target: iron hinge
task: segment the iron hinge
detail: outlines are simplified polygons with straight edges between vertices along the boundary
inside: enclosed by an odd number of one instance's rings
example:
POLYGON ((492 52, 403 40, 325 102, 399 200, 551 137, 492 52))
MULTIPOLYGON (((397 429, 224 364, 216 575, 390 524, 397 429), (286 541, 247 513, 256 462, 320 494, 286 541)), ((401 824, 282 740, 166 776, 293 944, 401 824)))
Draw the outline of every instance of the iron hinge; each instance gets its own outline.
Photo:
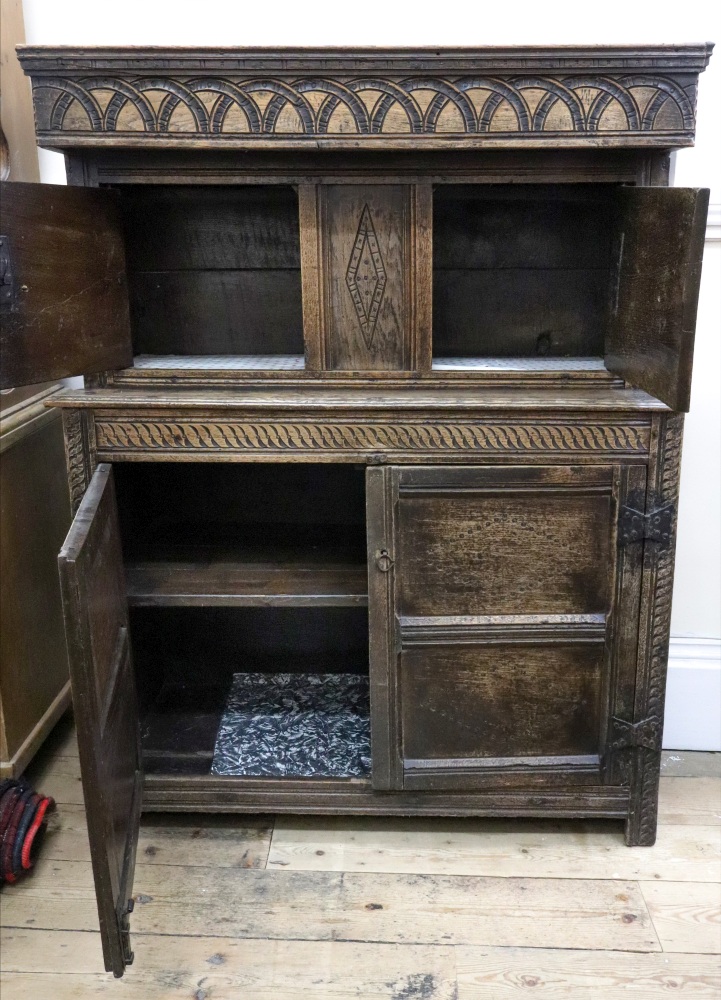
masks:
POLYGON ((14 298, 14 278, 10 253, 9 238, 4 235, 0 235, 0 305, 4 310, 8 310, 12 309, 14 298))
POLYGON ((670 545, 672 536, 675 508, 673 502, 654 507, 647 512, 639 508, 644 505, 638 502, 624 505, 620 507, 618 534, 619 545, 625 545, 645 540, 654 542, 665 548, 670 545))
POLYGON ((614 717, 611 721, 611 733, 610 750, 621 750, 629 748, 641 747, 655 751, 661 751, 661 721, 657 716, 652 716, 634 723, 614 717))
MULTIPOLYGON (((132 964, 134 960, 134 955, 131 944, 130 935, 130 923, 129 919, 135 907, 135 899, 130 896, 121 906, 119 910, 118 921, 118 926, 123 963, 127 966, 132 964)), ((115 972, 116 976, 123 973, 115 972)))

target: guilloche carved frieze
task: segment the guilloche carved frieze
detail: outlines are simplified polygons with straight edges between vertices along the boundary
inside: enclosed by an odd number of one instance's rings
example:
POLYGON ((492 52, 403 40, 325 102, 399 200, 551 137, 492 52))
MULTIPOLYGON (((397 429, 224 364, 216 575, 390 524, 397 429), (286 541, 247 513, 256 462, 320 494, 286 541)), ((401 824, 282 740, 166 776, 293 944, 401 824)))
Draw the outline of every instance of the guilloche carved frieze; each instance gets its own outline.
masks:
POLYGON ((194 453, 267 451, 286 454, 310 452, 417 452, 426 454, 476 452, 480 454, 607 452, 614 455, 643 454, 649 449, 649 426, 620 423, 563 423, 557 422, 501 423, 469 421, 425 422, 290 421, 167 419, 107 417, 97 414, 95 424, 98 451, 104 455, 137 451, 194 453))

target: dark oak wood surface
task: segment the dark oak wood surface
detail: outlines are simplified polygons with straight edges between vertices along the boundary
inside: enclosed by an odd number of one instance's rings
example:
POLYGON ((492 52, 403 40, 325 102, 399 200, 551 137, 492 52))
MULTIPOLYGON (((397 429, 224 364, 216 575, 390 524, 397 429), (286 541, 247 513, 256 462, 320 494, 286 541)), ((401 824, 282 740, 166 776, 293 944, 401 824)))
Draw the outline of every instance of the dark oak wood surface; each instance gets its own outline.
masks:
POLYGON ((119 502, 127 563, 129 601, 133 605, 156 606, 367 606, 363 469, 347 465, 303 465, 287 463, 260 467, 248 464, 126 464, 116 466, 119 502))
POLYGON ((612 466, 593 468, 542 468, 404 470, 398 473, 398 557, 404 569, 398 585, 398 613, 403 616, 486 614, 568 615, 606 612, 609 602, 608 575, 611 558, 612 466))
POLYGON ((433 211, 434 270, 433 279, 433 357, 464 356, 540 356, 599 355, 603 353, 611 259, 611 217, 612 191, 592 185, 513 185, 445 185, 435 189, 433 211))
POLYGON ((371 621, 379 637, 371 649, 371 678, 383 753, 388 761, 383 770, 386 788, 467 788, 493 780, 506 785, 580 780, 600 784, 610 696, 628 661, 619 666, 613 654, 624 647, 613 640, 612 620, 633 633, 639 580, 627 569, 622 583, 619 574, 626 561, 617 559, 615 515, 627 492, 646 483, 644 467, 612 467, 396 468, 369 473, 369 557, 371 621))
POLYGON ((142 776, 137 709, 127 617, 126 594, 120 536, 111 465, 100 465, 90 484, 58 558, 66 617, 66 632, 83 779, 83 788, 88 814, 88 826, 105 966, 118 977, 132 960, 128 937, 128 904, 131 894, 142 794, 142 776))
POLYGON ((367 780, 288 780, 279 785, 277 781, 241 778, 148 774, 144 789, 146 809, 176 812, 190 812, 283 813, 299 813, 312 815, 361 814, 365 815, 488 816, 573 818, 580 815, 622 819, 628 814, 629 789, 621 786, 572 786, 536 789, 529 785, 521 789, 499 788, 496 781, 489 790, 455 791, 411 790, 396 791, 392 794, 374 789, 367 780))
POLYGON ((707 63, 713 46, 709 45, 599 47, 595 46, 427 49, 208 49, 20 48, 20 61, 33 79, 37 132, 42 143, 61 148, 97 145, 212 148, 220 143, 238 149, 357 148, 401 149, 574 146, 676 147, 693 142, 696 79, 707 63), (145 94, 150 90, 164 94, 157 107, 145 94), (97 92, 110 90, 110 101, 100 105, 97 92), (588 90, 601 92, 590 102, 583 98, 588 90))
POLYGON ((480 414, 502 411, 544 412, 565 410, 627 413, 656 411, 668 412, 668 405, 643 390, 632 388, 617 389, 614 385, 553 387, 505 385, 470 387, 459 384, 441 391, 426 382, 388 386, 383 382, 368 379, 336 387, 331 383, 286 387, 282 385, 243 387, 242 396, 228 387, 197 388, 163 387, 136 388, 119 393, 111 388, 66 389, 53 398, 53 405, 75 409, 105 410, 114 412, 172 410, 178 414, 185 411, 212 412, 274 410, 278 412, 362 412, 381 411, 396 412, 416 410, 429 416, 436 411, 453 412, 475 410, 480 414))
POLYGON ((424 762, 455 769, 472 768, 479 763, 510 767, 542 766, 544 758, 560 767, 565 756, 570 764, 584 755, 596 763, 596 782, 601 708, 600 699, 604 654, 604 633, 583 644, 562 641, 560 636, 551 644, 531 643, 507 646, 503 641, 483 646, 436 642, 432 647, 412 646, 401 654, 401 683, 403 750, 407 770, 421 770, 424 762))
POLYGON ((0 352, 2 356, 1 389, 129 365, 132 361, 124 248, 117 199, 112 193, 45 185, 3 182, 0 191, 0 231, 9 263, 3 274, 4 290, 10 289, 0 308, 0 352))
POLYGON ((290 606, 367 606, 367 573, 365 564, 332 563, 332 554, 325 556, 322 566, 297 562, 283 562, 277 559, 267 563, 238 561, 234 558, 209 556, 205 552, 199 552, 195 560, 161 560, 133 563, 128 566, 128 601, 133 606, 290 606))
POLYGON ((606 352, 606 366, 659 398, 674 410, 685 411, 689 409, 694 336, 709 193, 707 189, 654 189, 621 191, 619 195, 620 218, 617 251, 617 284, 606 352))
POLYGON ((308 367, 314 370, 371 372, 415 370, 429 367, 428 349, 430 344, 431 192, 428 186, 386 185, 322 185, 301 187, 301 229, 304 260, 304 315, 308 367))
POLYGON ((139 354, 290 354, 303 352, 300 270, 300 246, 297 197, 291 188, 277 186, 210 188, 123 186, 120 190, 128 264, 134 353, 139 354))

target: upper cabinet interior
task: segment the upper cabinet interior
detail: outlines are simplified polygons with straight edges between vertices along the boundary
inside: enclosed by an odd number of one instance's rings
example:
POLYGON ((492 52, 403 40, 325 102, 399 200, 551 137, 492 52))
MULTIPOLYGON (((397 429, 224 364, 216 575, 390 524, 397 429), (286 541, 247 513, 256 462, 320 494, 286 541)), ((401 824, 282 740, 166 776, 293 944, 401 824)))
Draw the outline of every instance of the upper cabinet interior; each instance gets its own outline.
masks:
POLYGON ((607 326, 613 261, 614 187, 585 185, 444 185, 436 188, 433 200, 433 364, 439 370, 489 357, 546 359, 602 357, 607 326))
POLYGON ((297 193, 287 185, 232 186, 119 185, 125 234, 132 334, 136 366, 160 365, 163 359, 178 366, 192 364, 192 357, 227 365, 218 356, 247 356, 249 366, 303 365, 303 330, 300 272, 300 244, 297 193))

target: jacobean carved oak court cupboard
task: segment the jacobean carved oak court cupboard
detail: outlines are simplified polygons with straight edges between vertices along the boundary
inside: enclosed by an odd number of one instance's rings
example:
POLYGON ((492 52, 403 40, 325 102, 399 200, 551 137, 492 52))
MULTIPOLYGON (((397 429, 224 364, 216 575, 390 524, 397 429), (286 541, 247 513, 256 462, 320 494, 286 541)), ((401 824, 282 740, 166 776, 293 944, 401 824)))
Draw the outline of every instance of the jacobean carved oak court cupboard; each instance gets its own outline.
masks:
POLYGON ((695 318, 708 191, 668 188, 670 151, 693 143, 697 83, 712 46, 405 50, 211 50, 22 48, 19 56, 33 86, 38 142, 65 153, 70 187, 10 185, 3 191, 3 345, 9 385, 84 373, 86 386, 61 394, 74 522, 59 557, 82 769, 106 966, 120 976, 128 962, 132 879, 140 810, 590 817, 623 818, 629 845, 654 843, 683 412, 688 406, 695 318))

